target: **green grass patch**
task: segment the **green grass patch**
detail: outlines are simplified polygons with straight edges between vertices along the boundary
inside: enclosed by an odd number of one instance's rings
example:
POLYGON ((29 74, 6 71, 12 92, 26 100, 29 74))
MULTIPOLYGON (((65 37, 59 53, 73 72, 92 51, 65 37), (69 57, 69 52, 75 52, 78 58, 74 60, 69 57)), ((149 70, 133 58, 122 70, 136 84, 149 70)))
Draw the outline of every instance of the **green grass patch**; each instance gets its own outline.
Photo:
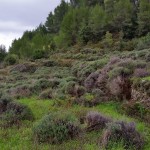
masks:
MULTIPOLYGON (((64 105, 56 108, 53 104, 55 100, 38 100, 35 98, 32 98, 28 99, 22 99, 18 101, 28 106, 32 111, 34 115, 35 119, 32 123, 32 121, 24 121, 19 129, 15 126, 12 127, 7 129, 1 129, 0 132, 0 149, 3 150, 56 150, 73 150, 77 149, 86 150, 99 150, 98 142, 101 136, 101 131, 99 132, 93 132, 81 135, 81 136, 76 139, 67 141, 59 145, 52 145, 44 143, 45 144, 38 144, 36 140, 35 142, 32 137, 32 128, 35 122, 36 122, 49 112, 53 112, 61 110, 65 110, 65 111, 74 113, 78 116, 87 111, 93 110, 101 112, 103 114, 116 120, 121 120, 129 122, 132 121, 136 122, 137 127, 138 131, 140 131, 147 140, 146 146, 145 146, 144 150, 149 150, 150 144, 150 128, 145 125, 146 124, 135 119, 129 117, 120 113, 119 112, 119 103, 109 102, 110 103, 101 104, 97 106, 92 108, 88 108, 81 106, 76 105, 67 107, 65 106, 64 105)), ((123 145, 122 143, 113 143, 111 149, 109 150, 124 150, 123 145)))

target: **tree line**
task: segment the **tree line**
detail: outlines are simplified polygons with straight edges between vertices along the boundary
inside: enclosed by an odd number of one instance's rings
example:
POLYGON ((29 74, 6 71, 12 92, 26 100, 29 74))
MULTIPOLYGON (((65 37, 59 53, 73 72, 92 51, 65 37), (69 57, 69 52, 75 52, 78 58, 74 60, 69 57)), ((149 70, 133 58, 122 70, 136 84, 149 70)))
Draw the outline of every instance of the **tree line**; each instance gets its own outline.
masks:
POLYGON ((146 35, 150 30, 150 0, 70 0, 70 2, 66 2, 63 0, 61 0, 61 3, 55 8, 54 12, 49 13, 44 24, 40 24, 37 28, 32 31, 25 31, 22 37, 17 40, 14 40, 9 50, 9 53, 18 55, 19 58, 29 58, 34 57, 35 59, 47 56, 47 53, 54 51, 59 48, 65 48, 79 43, 84 45, 90 42, 95 43, 101 41, 105 36, 109 36, 109 33, 116 36, 121 33, 123 40, 129 40, 141 37, 146 35))

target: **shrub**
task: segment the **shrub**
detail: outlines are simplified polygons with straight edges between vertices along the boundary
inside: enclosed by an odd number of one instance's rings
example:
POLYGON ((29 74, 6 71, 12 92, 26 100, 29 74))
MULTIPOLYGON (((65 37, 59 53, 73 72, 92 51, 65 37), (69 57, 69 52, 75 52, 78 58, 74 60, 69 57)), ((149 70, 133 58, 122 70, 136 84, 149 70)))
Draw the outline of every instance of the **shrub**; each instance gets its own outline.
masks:
POLYGON ((102 136, 102 144, 104 148, 109 148, 110 141, 117 142, 121 140, 123 140, 123 141, 125 148, 125 149, 129 149, 132 145, 135 149, 140 150, 142 150, 144 145, 144 141, 142 137, 136 129, 135 124, 135 123, 131 122, 133 123, 117 122, 113 122, 115 123, 111 123, 107 124, 107 128, 102 136))
POLYGON ((135 77, 145 77, 150 75, 150 71, 149 73, 146 69, 142 68, 137 68, 139 69, 135 69, 134 74, 135 77))
POLYGON ((84 85, 87 90, 87 91, 91 91, 94 86, 95 86, 95 82, 97 79, 99 75, 97 72, 93 72, 95 73, 92 73, 88 76, 84 82, 84 85))
POLYGON ((82 86, 76 86, 75 88, 76 96, 79 97, 80 97, 85 94, 85 88, 82 86))
POLYGON ((47 52, 44 50, 35 50, 32 57, 34 58, 32 59, 37 59, 46 58, 47 56, 47 52))
POLYGON ((33 115, 31 111, 28 107, 21 104, 13 101, 10 97, 6 96, 1 96, 0 101, 0 117, 2 120, 2 124, 4 127, 8 127, 14 125, 12 124, 17 124, 22 120, 29 120, 33 119, 33 115))
POLYGON ((53 88, 57 88, 58 87, 60 83, 60 79, 56 78, 53 78, 49 80, 49 85, 53 90, 53 88))
POLYGON ((67 96, 62 90, 63 89, 57 89, 54 94, 54 97, 55 99, 66 100, 67 96))
POLYGON ((93 88, 92 93, 96 99, 98 99, 106 95, 105 94, 102 90, 101 90, 97 88, 95 89, 94 90, 93 88))
POLYGON ((8 102, 9 104, 12 100, 12 98, 8 96, 0 94, 0 114, 4 113, 7 109, 8 102))
POLYGON ((150 111, 149 113, 148 108, 146 110, 146 106, 145 108, 143 104, 142 106, 142 104, 137 102, 137 103, 132 101, 130 102, 128 102, 124 104, 123 105, 122 107, 126 114, 130 116, 137 117, 143 119, 145 119, 146 121, 148 114, 149 116, 150 111))
POLYGON ((72 73, 77 77, 79 81, 83 82, 85 79, 86 78, 93 72, 97 70, 97 68, 102 68, 106 62, 106 60, 101 60, 103 61, 99 61, 95 62, 97 61, 91 62, 78 62, 74 63, 74 64, 72 68, 72 73))
POLYGON ((131 70, 127 69, 129 68, 121 67, 117 67, 115 68, 109 72, 109 79, 114 79, 116 77, 121 75, 122 76, 128 76, 132 73, 131 70))
POLYGON ((51 60, 44 60, 42 63, 43 66, 49 67, 53 67, 58 65, 59 64, 55 62, 57 61, 51 60))
POLYGON ((147 35, 139 39, 138 43, 136 47, 137 50, 145 49, 150 47, 150 33, 147 34, 147 35))
POLYGON ((49 89, 42 91, 39 96, 40 99, 52 99, 53 97, 53 93, 52 89, 49 89))
POLYGON ((19 99, 17 98, 22 98, 31 96, 32 93, 30 89, 30 85, 26 84, 22 85, 24 84, 20 85, 19 85, 15 87, 9 88, 8 93, 13 97, 19 99))
POLYGON ((36 81, 32 88, 33 92, 37 93, 38 92, 48 88, 49 86, 50 88, 50 81, 47 79, 42 78, 42 79, 36 81))
POLYGON ((32 73, 36 71, 36 65, 33 63, 26 63, 22 64, 19 64, 14 67, 9 71, 11 72, 15 71, 22 72, 31 72, 32 73))
POLYGON ((76 82, 72 81, 68 82, 68 83, 65 88, 65 93, 68 94, 73 95, 71 96, 75 95, 75 88, 76 82))
POLYGON ((87 126, 88 126, 87 131, 96 130, 102 129, 105 128, 107 123, 110 122, 110 119, 104 116, 98 112, 90 111, 92 112, 88 112, 87 116, 86 114, 86 118, 87 126))
POLYGON ((15 124, 22 120, 31 120, 33 119, 33 115, 31 111, 27 106, 14 102, 10 102, 7 106, 6 110, 4 114, 4 120, 6 120, 10 125, 15 124))
POLYGON ((13 65, 17 63, 18 61, 18 56, 14 54, 10 54, 6 56, 4 60, 6 65, 13 65))
POLYGON ((147 62, 150 62, 150 53, 148 53, 148 55, 147 53, 145 57, 147 62))
POLYGON ((39 141, 37 142, 47 142, 57 144, 57 143, 61 143, 65 141, 73 138, 79 135, 80 128, 79 127, 76 118, 75 118, 69 114, 67 114, 63 112, 57 112, 52 114, 50 114, 41 119, 38 123, 34 126, 33 131, 35 139, 39 141))

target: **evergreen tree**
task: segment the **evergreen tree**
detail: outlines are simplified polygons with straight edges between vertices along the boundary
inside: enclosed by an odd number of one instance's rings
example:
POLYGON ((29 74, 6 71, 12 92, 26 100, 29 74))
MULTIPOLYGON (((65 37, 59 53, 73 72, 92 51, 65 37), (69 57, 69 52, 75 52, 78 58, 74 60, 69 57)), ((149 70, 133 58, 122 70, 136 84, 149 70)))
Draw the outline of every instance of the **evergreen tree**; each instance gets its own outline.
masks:
POLYGON ((58 33, 60 28, 60 26, 64 16, 68 10, 69 6, 68 7, 68 3, 67 3, 63 0, 62 0, 60 5, 55 8, 54 13, 54 15, 51 11, 47 18, 47 19, 45 23, 45 27, 46 26, 49 33, 58 33))
POLYGON ((136 31, 132 29, 134 29, 133 19, 133 15, 134 13, 133 4, 129 1, 131 0, 119 0, 119 1, 115 3, 114 8, 114 20, 113 25, 117 32, 122 31, 123 31, 125 39, 126 38, 130 38, 130 36, 134 36, 134 33, 131 31, 136 31))
POLYGON ((150 33, 150 0, 140 0, 139 11, 138 15, 138 19, 139 29, 138 27, 139 31, 139 35, 146 35, 149 31, 150 33))
POLYGON ((92 30, 94 38, 93 40, 95 41, 95 40, 97 41, 101 39, 105 32, 106 20, 106 14, 104 10, 100 5, 96 5, 92 10, 90 16, 89 24, 92 30))
POLYGON ((6 47, 4 45, 0 45, 0 62, 2 62, 6 56, 7 52, 6 54, 6 47))
MULTIPOLYGON (((81 27, 83 21, 88 20, 88 15, 89 17, 88 12, 89 12, 88 8, 84 7, 80 7, 80 8, 73 9, 69 9, 71 10, 65 15, 63 20, 62 22, 60 34, 60 37, 64 38, 65 42, 69 43, 67 44, 69 45, 73 45, 77 43, 79 34, 81 27)), ((57 39, 58 41, 61 41, 60 39, 58 40, 58 37, 57 39)))

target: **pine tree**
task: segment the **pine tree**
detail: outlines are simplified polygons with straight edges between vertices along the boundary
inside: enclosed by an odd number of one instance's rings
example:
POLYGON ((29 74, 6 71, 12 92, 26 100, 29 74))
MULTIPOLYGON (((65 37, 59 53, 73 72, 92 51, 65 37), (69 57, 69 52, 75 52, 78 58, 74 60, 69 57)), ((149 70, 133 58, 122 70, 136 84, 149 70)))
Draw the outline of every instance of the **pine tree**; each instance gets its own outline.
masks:
POLYGON ((132 38, 134 36, 134 32, 132 31, 136 31, 134 29, 134 21, 133 17, 134 11, 133 4, 129 1, 131 0, 119 0, 119 1, 115 3, 114 8, 114 18, 113 25, 117 32, 122 31, 123 31, 125 39, 126 38, 132 38))
POLYGON ((92 10, 90 15, 89 26, 91 27, 93 34, 94 37, 96 37, 92 40, 96 41, 95 40, 97 41, 101 39, 105 32, 106 21, 107 17, 106 19, 106 14, 104 10, 100 5, 96 5, 92 10))
POLYGON ((54 13, 54 15, 51 11, 47 18, 46 23, 45 21, 45 26, 46 26, 49 33, 58 33, 60 29, 61 23, 65 14, 67 13, 69 5, 68 7, 68 3, 67 3, 63 0, 62 0, 60 5, 55 8, 54 13))
POLYGON ((6 54, 6 47, 4 45, 0 45, 0 62, 2 62, 6 56, 7 52, 6 54))
POLYGON ((139 11, 138 15, 138 19, 139 29, 138 27, 139 31, 139 35, 146 35, 149 31, 150 33, 150 0, 140 0, 139 11))

